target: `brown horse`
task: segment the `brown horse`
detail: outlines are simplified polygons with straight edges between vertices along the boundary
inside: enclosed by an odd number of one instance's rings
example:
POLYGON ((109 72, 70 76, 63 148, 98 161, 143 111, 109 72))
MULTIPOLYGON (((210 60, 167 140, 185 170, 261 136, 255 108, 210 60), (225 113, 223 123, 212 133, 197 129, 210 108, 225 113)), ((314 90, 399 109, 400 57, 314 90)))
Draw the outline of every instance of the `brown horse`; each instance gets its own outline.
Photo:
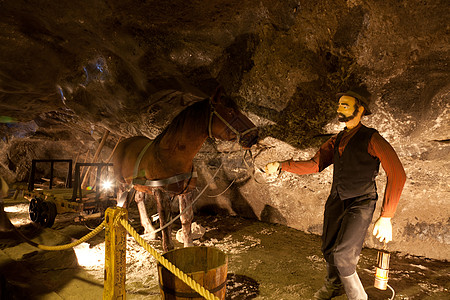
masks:
MULTIPOLYGON (((153 195, 156 201, 161 229, 167 223, 170 216, 170 202, 174 197, 178 197, 180 212, 191 205, 196 181, 196 174, 193 170, 193 158, 200 149, 208 136, 227 141, 237 140, 241 146, 248 149, 257 142, 258 132, 254 124, 244 115, 240 112, 236 104, 227 97, 222 97, 218 90, 213 97, 198 102, 188 107, 179 113, 165 130, 152 141, 144 136, 131 137, 120 142, 116 149, 114 156, 114 170, 116 181, 118 185, 118 205, 121 205, 126 196, 126 191, 132 186, 136 190, 135 197, 139 212, 142 225, 147 233, 155 232, 146 212, 144 202, 145 194, 153 195)), ((191 233, 191 223, 193 219, 193 211, 191 206, 180 217, 185 248, 193 245, 191 233)), ((170 234, 170 225, 162 230, 162 237, 163 251, 174 249, 170 234)), ((154 234, 151 238, 155 238, 154 234)))

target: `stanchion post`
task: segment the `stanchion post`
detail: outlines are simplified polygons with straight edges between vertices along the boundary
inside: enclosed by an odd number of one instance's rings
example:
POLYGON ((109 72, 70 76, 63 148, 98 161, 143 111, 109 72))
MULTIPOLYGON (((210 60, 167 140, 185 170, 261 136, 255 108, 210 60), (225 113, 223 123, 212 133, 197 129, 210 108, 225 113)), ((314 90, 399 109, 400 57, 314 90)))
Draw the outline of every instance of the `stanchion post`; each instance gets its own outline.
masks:
POLYGON ((106 226, 105 231, 105 267, 103 300, 114 300, 118 299, 122 300, 126 299, 125 283, 126 275, 126 237, 127 233, 124 227, 120 224, 119 220, 122 218, 128 219, 128 214, 126 209, 118 207, 114 207, 112 208, 108 208, 105 213, 106 226))

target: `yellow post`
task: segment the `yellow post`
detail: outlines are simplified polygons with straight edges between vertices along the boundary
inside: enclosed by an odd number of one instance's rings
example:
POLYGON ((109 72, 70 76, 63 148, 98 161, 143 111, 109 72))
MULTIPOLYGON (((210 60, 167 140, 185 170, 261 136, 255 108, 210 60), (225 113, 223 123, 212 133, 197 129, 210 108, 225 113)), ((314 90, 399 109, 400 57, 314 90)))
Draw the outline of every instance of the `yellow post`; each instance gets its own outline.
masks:
POLYGON ((122 300, 126 299, 125 285, 126 271, 126 237, 127 233, 124 227, 120 223, 120 218, 128 219, 128 214, 126 209, 118 207, 111 208, 108 208, 105 213, 106 226, 105 231, 105 268, 103 300, 114 300, 118 299, 122 300))

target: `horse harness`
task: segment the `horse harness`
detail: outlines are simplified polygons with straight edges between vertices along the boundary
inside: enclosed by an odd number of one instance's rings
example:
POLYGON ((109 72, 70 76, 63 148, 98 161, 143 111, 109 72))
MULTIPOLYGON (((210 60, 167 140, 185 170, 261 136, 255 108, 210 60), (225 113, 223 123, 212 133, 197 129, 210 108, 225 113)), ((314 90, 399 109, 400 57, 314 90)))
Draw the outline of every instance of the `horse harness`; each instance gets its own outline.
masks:
POLYGON ((237 137, 237 141, 235 142, 239 143, 241 138, 250 132, 254 130, 258 130, 256 126, 248 129, 243 132, 242 133, 237 130, 219 114, 216 110, 212 104, 211 103, 211 108, 209 120, 208 129, 208 134, 210 138, 213 138, 212 133, 212 121, 213 115, 216 115, 231 131, 235 133, 237 137))
POLYGON ((194 178, 198 177, 197 172, 194 171, 186 173, 178 174, 167 178, 161 179, 156 179, 148 180, 144 178, 139 178, 138 175, 139 170, 139 166, 144 155, 147 150, 152 143, 151 140, 141 151, 136 161, 135 166, 133 173, 132 186, 139 185, 147 187, 154 188, 166 186, 183 181, 188 180, 188 182, 182 192, 183 193, 187 191, 185 190, 189 187, 189 183, 193 177, 194 178))
MULTIPOLYGON (((143 178, 138 178, 139 166, 142 159, 145 153, 151 144, 152 142, 151 140, 141 151, 136 161, 135 166, 133 173, 133 177, 132 182, 133 185, 140 185, 153 188, 165 186, 183 181, 188 180, 188 182, 185 187, 182 193, 186 192, 189 186, 191 179, 198 177, 198 173, 194 171, 186 173, 178 174, 168 178, 160 179, 147 180, 143 178)), ((208 127, 208 134, 212 139, 212 121, 213 115, 216 115, 230 130, 236 134, 237 138, 237 142, 238 144, 242 136, 244 136, 251 131, 257 130, 257 127, 253 127, 244 131, 242 133, 237 130, 229 123, 217 112, 211 103, 211 109, 208 127)))

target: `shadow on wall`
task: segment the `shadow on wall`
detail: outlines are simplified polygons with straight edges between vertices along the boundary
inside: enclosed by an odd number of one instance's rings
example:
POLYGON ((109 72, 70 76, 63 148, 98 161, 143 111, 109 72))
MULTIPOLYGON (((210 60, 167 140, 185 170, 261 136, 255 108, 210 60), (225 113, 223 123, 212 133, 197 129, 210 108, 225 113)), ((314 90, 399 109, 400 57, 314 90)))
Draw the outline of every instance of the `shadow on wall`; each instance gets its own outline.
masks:
POLYGON ((260 218, 262 222, 275 223, 285 225, 287 225, 287 221, 280 212, 277 208, 271 206, 266 204, 264 208, 261 212, 260 218))

